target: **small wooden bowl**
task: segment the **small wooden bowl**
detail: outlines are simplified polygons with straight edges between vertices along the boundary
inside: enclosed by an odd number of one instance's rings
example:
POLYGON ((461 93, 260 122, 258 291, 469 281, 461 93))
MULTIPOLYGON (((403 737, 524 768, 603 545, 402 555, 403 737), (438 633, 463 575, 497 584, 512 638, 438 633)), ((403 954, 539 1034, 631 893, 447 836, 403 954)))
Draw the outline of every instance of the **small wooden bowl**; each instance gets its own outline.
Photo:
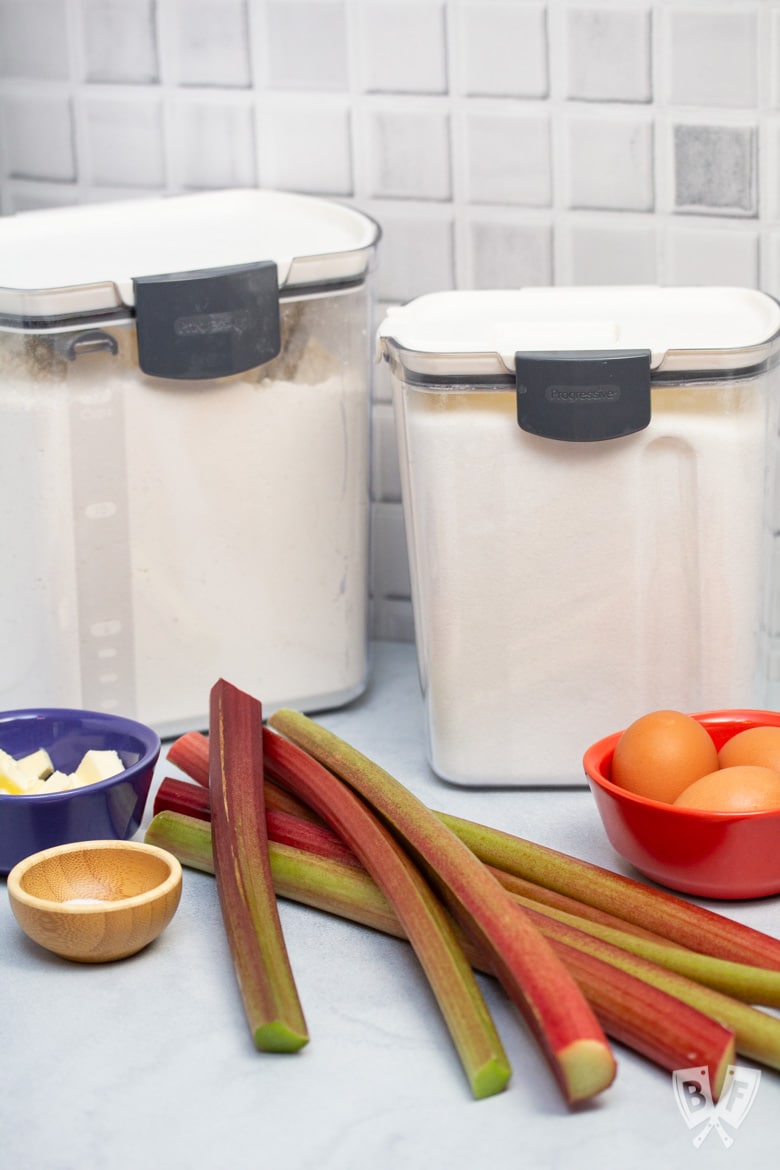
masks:
POLYGON ((175 914, 181 897, 182 873, 180 862, 171 854, 158 847, 138 842, 103 840, 67 844, 43 850, 20 861, 8 875, 7 886, 12 911, 23 931, 39 945, 67 959, 87 963, 99 963, 123 958, 139 952, 161 934, 175 914))

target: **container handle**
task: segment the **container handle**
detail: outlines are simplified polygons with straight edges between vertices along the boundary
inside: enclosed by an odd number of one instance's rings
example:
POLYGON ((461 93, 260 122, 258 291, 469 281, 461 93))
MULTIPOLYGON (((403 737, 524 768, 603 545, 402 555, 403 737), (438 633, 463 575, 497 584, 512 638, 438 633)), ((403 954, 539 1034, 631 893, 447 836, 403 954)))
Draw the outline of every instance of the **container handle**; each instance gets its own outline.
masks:
POLYGON ((64 340, 61 346, 57 346, 69 361, 74 361, 83 356, 101 352, 108 352, 114 356, 118 353, 118 343, 115 337, 102 330, 95 329, 81 332, 64 340))

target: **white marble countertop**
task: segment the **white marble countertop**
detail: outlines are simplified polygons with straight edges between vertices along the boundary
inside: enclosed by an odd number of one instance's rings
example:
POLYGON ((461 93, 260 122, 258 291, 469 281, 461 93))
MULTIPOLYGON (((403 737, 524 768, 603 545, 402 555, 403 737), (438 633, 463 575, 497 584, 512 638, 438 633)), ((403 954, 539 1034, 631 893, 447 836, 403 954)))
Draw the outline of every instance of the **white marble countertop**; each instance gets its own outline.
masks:
MULTIPOLYGON (((161 1170, 208 1166, 228 1170, 270 1166, 299 1170, 455 1170, 483 1166, 645 1168, 750 1165, 753 1169, 774 1164, 777 1118, 780 1113, 780 1074, 765 1070, 751 1109, 727 1150, 714 1129, 698 1150, 674 1102, 671 1075, 618 1047, 619 1075, 613 1087, 586 1108, 568 1110, 516 1012, 491 979, 480 979, 515 1072, 507 1090, 495 1098, 474 1102, 412 950, 404 943, 291 903, 282 903, 282 922, 312 1041, 296 1056, 260 1055, 251 1044, 227 951, 213 877, 186 870, 180 910, 165 934, 141 955, 109 966, 83 966, 62 961, 27 942, 12 916, 5 893, 0 901, 0 1053, 0 1167, 4 1170, 133 1170, 142 1165, 161 1170)), ((622 867, 604 836, 592 799, 577 775, 567 790, 466 790, 439 782, 424 761, 421 706, 412 646, 381 642, 373 647, 372 682, 366 694, 347 708, 317 717, 392 772, 433 807, 486 822, 614 868, 622 867)), ((716 907, 761 929, 780 932, 778 900, 716 907)), ((156 782, 167 772, 164 747, 156 782)))

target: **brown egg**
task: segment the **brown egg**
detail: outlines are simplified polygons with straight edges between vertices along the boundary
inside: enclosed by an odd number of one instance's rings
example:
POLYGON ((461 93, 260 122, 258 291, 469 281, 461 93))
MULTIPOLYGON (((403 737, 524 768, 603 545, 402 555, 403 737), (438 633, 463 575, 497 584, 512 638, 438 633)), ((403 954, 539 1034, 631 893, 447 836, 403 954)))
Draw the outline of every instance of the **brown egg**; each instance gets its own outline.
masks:
POLYGON ((718 768, 717 750, 707 730, 690 716, 674 710, 659 710, 640 717, 623 732, 615 748, 611 771, 612 781, 634 794, 670 804, 698 778, 718 768))
POLYGON ((739 765, 755 765, 772 768, 780 772, 780 726, 759 726, 740 732, 727 741, 720 749, 718 759, 721 768, 739 765))
POLYGON ((780 773, 773 769, 755 765, 736 765, 722 768, 698 779, 679 795, 674 803, 677 807, 711 811, 736 812, 762 811, 780 807, 780 773))

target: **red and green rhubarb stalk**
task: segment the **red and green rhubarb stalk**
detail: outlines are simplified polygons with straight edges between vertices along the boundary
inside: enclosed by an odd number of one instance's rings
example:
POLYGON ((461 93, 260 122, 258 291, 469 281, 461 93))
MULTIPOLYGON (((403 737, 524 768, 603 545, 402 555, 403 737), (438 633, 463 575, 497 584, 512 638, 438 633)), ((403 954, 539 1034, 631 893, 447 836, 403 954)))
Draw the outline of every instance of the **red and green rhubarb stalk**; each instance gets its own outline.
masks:
MULTIPOLYGON (((488 952, 492 968, 508 995, 521 1011, 544 1052, 567 1101, 571 1104, 591 1098, 611 1085, 616 1071, 614 1056, 601 1026, 578 986, 523 909, 517 905, 484 865, 418 798, 374 762, 318 724, 298 712, 282 710, 271 715, 269 724, 350 785, 410 848, 462 928, 488 952)), ((266 744, 266 772, 274 781, 295 791, 295 781, 270 755, 266 744)))
POLYGON ((780 971, 780 940, 709 910, 639 881, 499 830, 438 811, 437 815, 484 863, 576 899, 690 949, 725 959, 780 971))
POLYGON ((469 963, 456 936, 450 919, 411 858, 356 793, 292 742, 267 732, 264 736, 265 768, 284 778, 284 783, 321 816, 350 848, 386 896, 421 963, 446 1022, 475 1097, 482 1098, 504 1090, 512 1070, 469 963))
MULTIPOLYGON (((734 962, 688 949, 607 913, 529 881, 490 867, 497 878, 518 902, 585 931, 679 973, 745 1002, 770 1007, 780 1007, 780 972, 734 962)), ((359 864, 354 854, 331 829, 267 806, 266 814, 269 839, 353 864, 359 864)), ((158 790, 154 806, 155 812, 167 809, 190 814, 210 816, 207 793, 197 785, 166 778, 158 790)))
MULTIPOLYGON (((360 865, 354 853, 337 834, 325 826, 269 806, 266 799, 266 828, 268 838, 278 843, 287 843, 312 852, 334 857, 347 863, 360 865)), ((153 800, 153 814, 165 811, 175 811, 207 821, 211 821, 211 805, 208 792, 198 785, 170 777, 164 777, 153 800)), ((268 791, 266 787, 265 792, 267 799, 268 791)))
MULTIPOLYGON (((645 931, 665 939, 668 945, 674 944, 712 956, 753 966, 780 971, 780 940, 716 912, 629 877, 506 832, 443 812, 435 812, 436 816, 488 866, 531 882, 555 895, 578 901, 583 906, 576 912, 584 916, 586 906, 624 921, 626 930, 645 931)), ((208 751, 208 740, 199 733, 188 733, 170 747, 168 757, 196 782, 201 782, 203 753, 208 751)), ((280 808, 285 795, 274 785, 268 796, 268 803, 280 808)), ((312 817, 298 801, 296 806, 285 805, 286 811, 312 817)))
MULTIPOLYGON (((299 803, 275 785, 267 781, 264 785, 267 833, 270 838, 278 842, 293 844, 312 852, 318 852, 356 863, 355 855, 333 831, 315 819, 310 808, 306 819, 286 809, 297 808, 299 803)), ((211 817, 211 803, 208 790, 197 784, 171 777, 163 777, 153 800, 153 814, 163 811, 175 811, 209 821, 211 817)))
POLYGON ((546 905, 524 895, 515 894, 515 899, 530 910, 544 913, 547 917, 582 931, 631 953, 649 960, 660 966, 748 1003, 759 1004, 768 1007, 780 1007, 780 972, 734 962, 687 949, 675 944, 667 945, 658 938, 641 936, 546 905))
MULTIPOLYGON (((320 819, 307 805, 307 819, 286 810, 302 804, 266 778, 265 788, 268 835, 271 840, 292 845, 328 856, 340 857, 347 861, 354 856, 335 833, 324 825, 317 823, 320 819)), ((514 894, 520 894, 534 901, 612 928, 623 930, 668 946, 674 945, 664 938, 574 899, 503 871, 490 867, 499 881, 514 894)), ((209 791, 201 785, 170 776, 163 779, 154 796, 153 812, 174 811, 209 820, 211 815, 209 791)))
POLYGON ((210 691, 209 784, 211 799, 214 867, 223 921, 250 1030, 257 1049, 272 1052, 295 1052, 307 1043, 309 1038, 281 928, 269 860, 263 781, 262 708, 258 701, 221 679, 210 691))
POLYGON ((546 934, 549 942, 578 983, 609 1036, 670 1072, 682 1067, 702 1066, 708 1068, 713 1099, 717 1100, 725 1082, 729 1067, 735 1062, 736 1038, 733 1029, 650 981, 640 980, 599 956, 576 948, 563 941, 546 934))
MULTIPOLYGON (((205 802, 202 804, 193 798, 193 815, 208 815, 207 811, 210 801, 208 794, 209 780, 209 737, 200 732, 193 731, 185 733, 172 742, 167 751, 167 760, 187 775, 205 792, 205 802)), ((318 819, 310 808, 266 779, 265 788, 266 806, 309 820, 318 819)), ((183 783, 172 778, 169 782, 174 785, 183 783)))
MULTIPOLYGON (((269 840, 269 856, 275 888, 278 895, 392 935, 403 937, 398 919, 389 901, 363 867, 300 848, 269 840), (294 876, 301 865, 301 878, 296 887, 294 876), (294 888, 302 895, 295 897, 294 888)), ((211 826, 207 821, 171 810, 164 810, 155 814, 146 830, 145 841, 167 849, 186 867, 213 875, 214 869, 211 826)))
POLYGON ((196 731, 184 733, 171 743, 167 751, 167 761, 179 768, 196 783, 208 790, 209 784, 209 760, 210 752, 208 736, 196 731))
POLYGON ((209 821, 211 817, 211 802, 208 790, 197 783, 191 783, 172 776, 164 776, 154 796, 153 805, 153 814, 166 810, 175 811, 209 821))
POLYGON ((563 943, 580 952, 601 959, 617 969, 669 994, 684 1003, 695 1008, 734 1032, 738 1053, 780 1070, 780 1019, 740 1000, 659 965, 544 914, 529 911, 547 938, 563 943))
MULTIPOLYGON (((719 1093, 729 1064, 734 1063, 734 1033, 697 1009, 593 956, 554 939, 552 943, 593 1007, 610 1036, 667 1070, 701 1064, 709 1068, 714 1097, 719 1093)), ((391 904, 370 876, 363 869, 332 858, 273 842, 268 846, 276 894, 400 938, 406 937, 391 904)), ((174 853, 184 865, 212 873, 211 832, 208 822, 171 811, 160 812, 152 819, 145 839, 174 853)), ((464 952, 475 968, 492 974, 489 958, 472 942, 463 935, 464 952)))

